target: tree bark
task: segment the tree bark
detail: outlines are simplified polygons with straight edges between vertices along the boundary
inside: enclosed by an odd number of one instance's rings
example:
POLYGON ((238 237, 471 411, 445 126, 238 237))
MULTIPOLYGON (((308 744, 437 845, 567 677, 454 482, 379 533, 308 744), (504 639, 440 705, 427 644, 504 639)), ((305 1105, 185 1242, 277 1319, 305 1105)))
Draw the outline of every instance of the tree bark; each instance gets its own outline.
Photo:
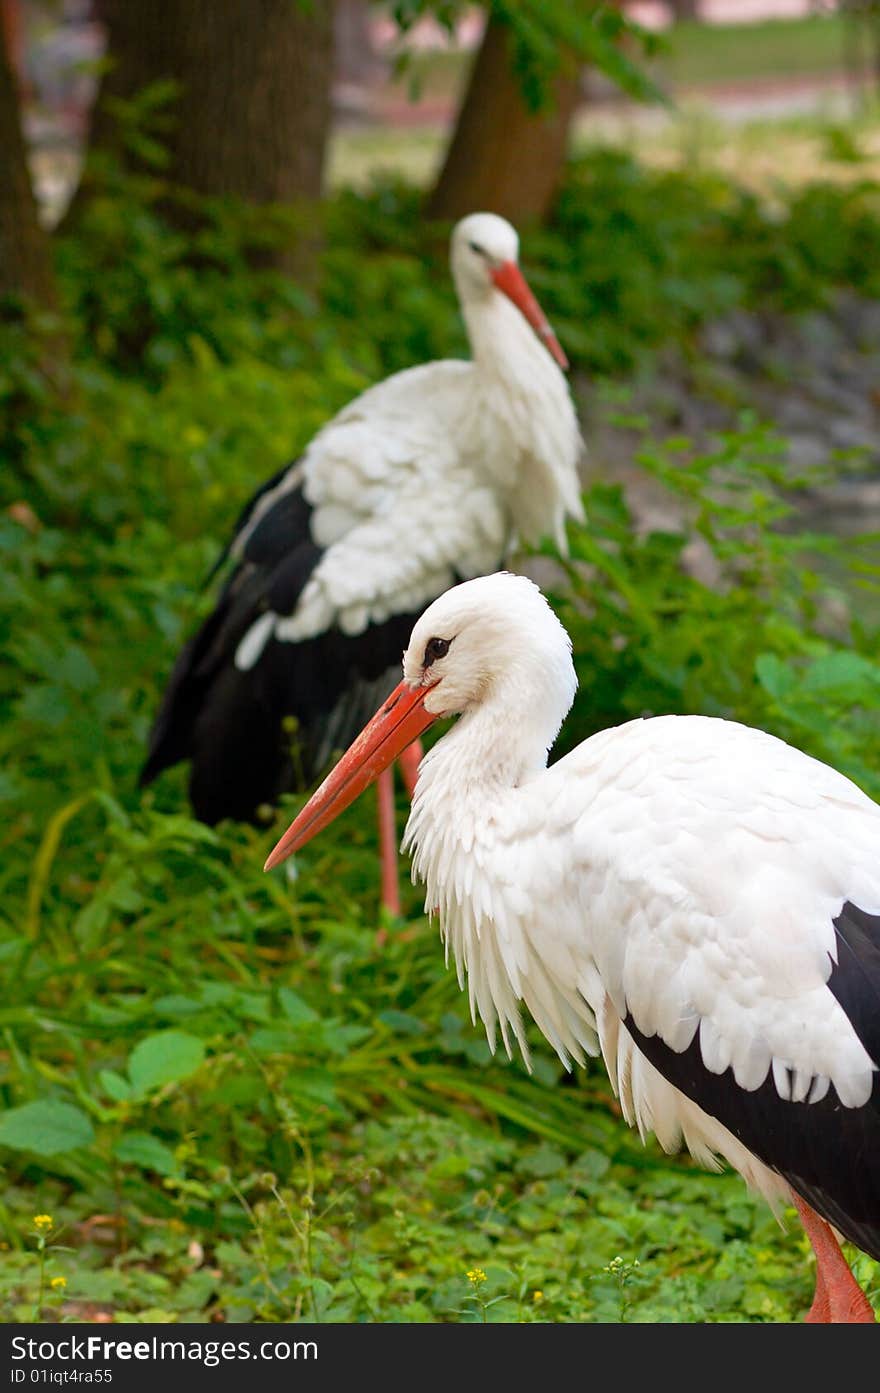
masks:
POLYGON ((375 51, 372 42, 371 19, 369 0, 335 0, 335 23, 336 77, 346 84, 367 84, 383 75, 387 65, 375 51))
POLYGON ((698 21, 700 17, 700 0, 667 0, 667 5, 674 23, 685 21, 698 21))
POLYGON ((492 211, 516 223, 543 220, 550 209, 564 166, 571 120, 579 98, 579 79, 574 60, 570 71, 559 75, 551 86, 552 107, 536 113, 528 110, 518 79, 512 69, 508 28, 501 21, 490 19, 477 55, 446 159, 427 209, 429 216, 453 220, 475 211, 492 211))
POLYGON ((170 182, 207 196, 233 196, 255 204, 317 198, 321 193, 325 150, 330 118, 333 46, 333 5, 331 0, 315 0, 307 7, 293 0, 107 0, 100 0, 99 12, 107 30, 111 66, 102 83, 92 118, 90 148, 118 148, 120 130, 113 111, 117 101, 131 101, 147 84, 170 79, 178 85, 178 95, 170 106, 169 128, 160 135, 170 158, 163 172, 170 182))
POLYGON ((0 159, 0 300, 31 301, 43 308, 55 309, 57 304, 55 282, 48 237, 40 225, 27 162, 26 148, 21 123, 18 86, 7 49, 5 26, 0 26, 0 149, 3 153, 0 159))

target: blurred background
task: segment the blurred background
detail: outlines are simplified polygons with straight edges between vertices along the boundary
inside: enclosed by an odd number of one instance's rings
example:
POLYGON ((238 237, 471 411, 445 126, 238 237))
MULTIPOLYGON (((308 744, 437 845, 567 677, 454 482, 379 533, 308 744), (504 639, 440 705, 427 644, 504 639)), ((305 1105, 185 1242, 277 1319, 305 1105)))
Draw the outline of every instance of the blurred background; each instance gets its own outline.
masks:
MULTIPOLYGON (((519 562, 541 576, 572 635, 581 688, 558 748, 633 716, 677 710, 720 715, 770 729, 880 794, 880 5, 874 0, 484 0, 167 0, 0 0, 0 651, 0 1150, 7 1175, 0 1215, 0 1306, 5 1320, 799 1320, 811 1297, 804 1254, 734 1177, 713 1177, 630 1136, 598 1066, 564 1077, 545 1043, 533 1038, 535 1073, 490 1055, 410 887, 401 924, 383 922, 378 908, 374 811, 365 798, 297 860, 298 880, 261 874, 265 854, 299 802, 290 797, 265 828, 194 821, 180 768, 143 793, 136 787, 148 731, 174 656, 212 602, 204 583, 246 499, 362 389, 409 365, 469 352, 447 266, 451 222, 477 208, 498 211, 518 226, 523 266, 565 349, 585 440, 585 524, 570 527, 567 558, 549 544, 519 562)), ((860 1255, 854 1271, 876 1303, 878 1266, 860 1255)))
MULTIPOLYGON (((810 123, 865 121, 863 156, 869 161, 877 152, 867 120, 876 95, 879 44, 877 7, 868 0, 634 0, 615 8, 662 41, 643 66, 660 91, 676 103, 673 111, 637 102, 600 68, 582 67, 565 115, 571 149, 598 138, 634 147, 657 161, 673 161, 684 149, 765 182, 776 176, 814 173, 836 154, 809 141, 810 123), (759 129, 777 126, 779 139, 760 151, 759 129)), ((336 0, 332 24, 333 51, 324 53, 322 78, 329 87, 324 178, 327 186, 368 181, 377 169, 399 172, 427 187, 435 185, 476 56, 486 39, 486 9, 468 4, 383 6, 367 0, 336 0)), ((98 0, 4 0, 4 23, 19 82, 35 180, 46 222, 59 218, 78 179, 99 78, 113 28, 113 5, 105 6, 106 24, 98 0)), ((519 215, 531 212, 522 193, 519 215)))
MULTIPOLYGON (((250 207, 285 206, 289 231, 256 230, 262 257, 314 286, 324 195, 405 187, 418 198, 423 225, 491 207, 528 231, 558 221, 567 160, 588 159, 606 175, 639 165, 656 197, 666 170, 715 187, 717 206, 723 184, 782 219, 796 207, 796 236, 824 238, 803 255, 829 264, 802 268, 813 288, 798 285, 793 262, 760 270, 773 298, 794 305, 825 292, 824 280, 868 283, 875 272, 866 254, 858 268, 841 269, 852 252, 836 219, 852 220, 877 172, 880 14, 872 0, 663 0, 567 7, 550 1, 496 6, 422 0, 388 5, 365 0, 267 7, 262 24, 237 24, 236 8, 187 6, 170 13, 144 5, 101 0, 3 0, 2 12, 39 225, 24 239, 25 218, 7 201, 6 272, 10 290, 27 283, 48 303, 58 303, 46 267, 44 231, 70 232, 113 161, 131 176, 152 175, 151 207, 160 206, 155 180, 164 179, 176 197, 233 198, 250 207), (805 192, 819 180, 826 186, 826 207, 805 192)), ((756 354, 762 365, 746 377, 751 404, 768 409, 789 434, 789 450, 799 463, 828 462, 829 450, 854 448, 876 463, 878 414, 873 353, 850 361, 851 383, 833 381, 841 349, 877 346, 874 308, 837 297, 831 319, 809 321, 814 337, 806 347, 794 327, 749 314, 732 282, 749 247, 728 248, 699 289, 675 265, 678 227, 652 220, 650 228, 615 227, 639 244, 626 286, 616 281, 614 266, 591 264, 588 286, 562 304, 570 352, 599 371, 635 360, 699 320, 712 319, 700 347, 731 379, 756 354), (804 354, 811 384, 774 382, 769 359, 804 354), (651 258, 660 273, 657 287, 637 286, 651 258), (668 264, 660 269, 645 234, 655 237, 668 264)), ((860 529, 879 504, 873 487, 843 479, 817 500, 843 531, 854 509, 860 529)), ((592 457, 625 467, 632 441, 606 429, 602 406, 586 411, 592 457)), ((680 383, 680 368, 657 390, 683 397, 677 407, 688 431, 713 411, 680 383)), ((590 407, 591 382, 577 382, 590 407)), ((171 221, 192 227, 179 208, 171 221)), ((763 295, 752 285, 753 311, 763 295)))

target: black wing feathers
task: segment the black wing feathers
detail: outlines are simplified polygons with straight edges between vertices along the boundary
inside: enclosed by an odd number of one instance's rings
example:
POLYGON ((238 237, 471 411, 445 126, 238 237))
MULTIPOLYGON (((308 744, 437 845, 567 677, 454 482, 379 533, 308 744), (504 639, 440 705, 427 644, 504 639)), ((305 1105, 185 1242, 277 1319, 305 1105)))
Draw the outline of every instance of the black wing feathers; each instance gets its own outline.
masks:
MULTIPOLYGON (((312 541, 309 523, 311 510, 298 487, 285 492, 269 508, 247 541, 243 558, 222 587, 214 609, 182 649, 174 665, 149 738, 148 756, 140 777, 142 787, 151 782, 161 771, 194 754, 197 724, 202 720, 211 728, 228 705, 229 687, 239 688, 239 679, 251 676, 238 673, 234 663, 235 652, 242 638, 261 613, 283 600, 279 613, 289 613, 321 554, 312 541)), ((226 731, 226 737, 238 749, 257 737, 252 728, 257 721, 265 721, 272 694, 263 674, 247 683, 234 707, 239 729, 226 731), (253 710, 243 698, 248 685, 254 694, 253 710)), ((250 519, 259 500, 284 478, 292 466, 287 466, 251 498, 239 517, 235 532, 222 561, 250 519)), ((197 815, 211 821, 241 813, 203 809, 194 804, 197 815)))
MULTIPOLYGON (((880 1261, 880 1072, 875 1073, 872 1095, 862 1107, 843 1107, 832 1085, 821 1101, 796 1103, 781 1099, 771 1074, 757 1090, 746 1091, 736 1083, 731 1069, 715 1075, 704 1067, 697 1033, 689 1048, 677 1054, 657 1036, 643 1036, 629 1015, 624 1022, 639 1049, 666 1079, 739 1138, 748 1149, 788 1180, 795 1190, 821 1215, 867 1253, 880 1261)), ((834 922, 838 940, 838 958, 828 983, 874 1063, 880 1065, 880 919, 847 902, 834 922)))
POLYGON ((227 817, 245 821, 260 820, 262 806, 273 804, 283 792, 311 785, 331 758, 348 745, 399 677, 400 656, 417 616, 405 613, 352 637, 334 629, 298 644, 270 639, 257 663, 249 671, 240 671, 230 659, 217 669, 193 722, 189 756, 191 760, 190 797, 197 816, 210 824, 227 817))
POLYGON ((880 1067, 880 916, 872 916, 848 901, 834 921, 838 942, 838 961, 833 967, 828 987, 842 1006, 869 1055, 880 1067))
POLYGON ((282 615, 292 615, 304 586, 322 554, 322 550, 312 543, 304 543, 297 547, 274 566, 266 594, 267 608, 282 615))
POLYGON ((285 465, 253 494, 244 505, 237 519, 230 537, 205 579, 204 585, 208 585, 218 573, 227 559, 236 540, 250 520, 260 500, 281 482, 291 469, 295 468, 300 463, 298 459, 285 465))
MULTIPOLYGON (((191 760, 190 795, 196 816, 210 824, 227 817, 250 821, 260 816, 260 806, 274 803, 282 792, 311 783, 335 752, 345 748, 398 678, 400 658, 418 614, 402 613, 351 637, 334 628, 303 642, 281 642, 271 636, 254 666, 244 672, 235 666, 235 651, 254 622, 268 610, 280 615, 291 614, 322 553, 310 534, 311 509, 298 486, 277 496, 246 539, 241 560, 221 590, 214 609, 177 657, 152 730, 141 785, 151 782, 161 771, 182 760, 191 760)), ((286 469, 253 498, 240 517, 237 534, 250 522, 257 501, 285 475, 286 469)))
POLYGON ((257 565, 272 566, 280 562, 290 553, 293 544, 311 539, 310 526, 311 508, 305 499, 299 487, 284 492, 263 515, 253 529, 244 546, 244 559, 257 565))

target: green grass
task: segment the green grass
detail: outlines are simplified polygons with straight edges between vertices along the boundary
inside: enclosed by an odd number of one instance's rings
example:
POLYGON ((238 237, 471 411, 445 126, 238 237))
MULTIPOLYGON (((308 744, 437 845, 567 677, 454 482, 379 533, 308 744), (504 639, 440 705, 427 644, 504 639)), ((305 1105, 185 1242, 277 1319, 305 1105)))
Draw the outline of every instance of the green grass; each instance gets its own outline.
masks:
MULTIPOLYGON (((880 122, 875 105, 867 104, 858 118, 842 119, 818 108, 815 113, 731 123, 704 102, 690 96, 673 113, 655 124, 644 120, 644 108, 598 114, 586 109, 574 120, 570 147, 575 158, 594 155, 598 148, 636 159, 651 168, 677 171, 683 175, 716 174, 771 201, 801 186, 821 180, 849 187, 880 179, 880 122)), ((330 142, 327 179, 334 190, 350 187, 368 191, 378 179, 401 179, 418 188, 430 187, 440 168, 446 146, 446 134, 438 128, 396 129, 384 127, 367 130, 336 130, 330 142)))
POLYGON ((657 70, 663 81, 677 88, 747 81, 752 79, 821 76, 846 69, 848 25, 840 15, 810 16, 793 20, 770 20, 730 25, 682 23, 666 31, 663 53, 658 60, 657 70))
POLYGON ((383 127, 376 129, 334 131, 329 144, 327 176, 330 188, 366 187, 377 178, 391 176, 421 187, 429 186, 438 174, 446 145, 446 135, 439 129, 404 129, 383 127))
MULTIPOLYGON (((404 886, 404 922, 384 925, 378 913, 375 808, 368 796, 296 859, 296 879, 260 871, 265 854, 299 803, 289 799, 272 827, 206 829, 187 817, 181 769, 141 796, 134 786, 146 722, 180 630, 180 575, 204 570, 205 538, 171 537, 154 519, 134 545, 125 522, 102 539, 3 520, 4 604, 13 661, 2 740, 8 832, 0 876, 0 960, 3 972, 0 1145, 5 1152, 0 1313, 5 1320, 110 1315, 119 1320, 785 1321, 799 1319, 811 1296, 807 1244, 796 1228, 787 1236, 736 1176, 712 1176, 639 1140, 624 1124, 598 1062, 566 1083, 559 1063, 531 1028, 535 1072, 489 1054, 412 887, 404 886), (33 1220, 52 1216, 48 1236, 33 1220)), ((584 691, 562 743, 634 709, 700 709, 756 719, 868 781, 880 763, 873 636, 863 635, 864 656, 810 629, 823 587, 799 562, 800 540, 774 535, 773 457, 761 432, 734 433, 719 457, 682 461, 683 442, 644 446, 643 465, 698 506, 702 539, 738 561, 740 584, 714 593, 682 573, 676 558, 691 533, 636 536, 618 491, 597 486, 586 500, 592 525, 573 534, 572 594, 558 600, 573 634, 584 691), (711 501, 726 479, 724 504, 711 501)), ((861 1280, 880 1299, 877 1264, 853 1254, 861 1280)))
MULTIPOLYGON (((62 1147, 48 1114, 6 1158, 0 1312, 5 1320, 111 1314, 118 1320, 470 1320, 794 1320, 810 1298, 805 1240, 784 1233, 735 1176, 713 1177, 641 1143, 622 1124, 600 1066, 594 1066, 563 1088, 559 1066, 536 1039, 535 1075, 490 1057, 410 891, 405 932, 395 926, 384 949, 376 946, 373 808, 358 810, 301 861, 298 881, 260 875, 260 862, 273 837, 226 827, 213 837, 175 813, 125 812, 107 795, 60 809, 45 827, 25 897, 31 916, 5 938, 4 1081, 20 1106, 30 1097, 67 1109, 91 1135, 62 1147), (53 1219, 42 1261, 36 1214, 53 1219)), ((0 1123, 10 1144, 15 1111, 0 1123)))
MULTIPOLYGON (((846 70, 851 50, 853 29, 838 13, 785 20, 770 20, 732 24, 682 23, 663 31, 660 52, 650 63, 652 74, 672 90, 770 78, 821 77, 846 70)), ((417 100, 442 98, 457 102, 473 56, 459 50, 439 50, 413 53, 401 74, 393 79, 390 86, 402 96, 410 92, 417 100)))

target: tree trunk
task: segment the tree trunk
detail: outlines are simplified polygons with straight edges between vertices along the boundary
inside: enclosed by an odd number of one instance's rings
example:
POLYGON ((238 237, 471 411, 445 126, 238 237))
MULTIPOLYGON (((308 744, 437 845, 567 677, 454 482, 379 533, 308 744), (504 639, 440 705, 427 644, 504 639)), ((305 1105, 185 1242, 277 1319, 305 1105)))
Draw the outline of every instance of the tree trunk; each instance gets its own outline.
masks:
POLYGON ((667 0, 667 5, 674 23, 686 21, 698 21, 700 17, 700 0, 667 0))
POLYGON ((160 135, 170 159, 163 172, 170 182, 204 195, 236 197, 255 204, 315 199, 321 194, 325 150, 330 118, 333 50, 333 6, 330 0, 316 0, 307 7, 293 0, 149 0, 100 0, 99 11, 107 30, 111 66, 102 83, 92 120, 90 148, 118 148, 121 133, 113 111, 117 102, 130 101, 148 84, 171 79, 179 86, 178 95, 170 105, 169 128, 160 135))
POLYGON ((0 0, 0 20, 2 24, 7 60, 17 79, 20 99, 25 99, 28 95, 28 86, 25 71, 25 57, 24 26, 20 0, 0 0))
POLYGON ((370 7, 369 0, 335 0, 335 19, 336 75, 341 82, 351 84, 368 84, 384 74, 387 65, 373 48, 370 7))
POLYGON ((536 113, 527 109, 517 75, 512 71, 508 28, 500 21, 490 18, 477 56, 444 165, 428 204, 428 216, 453 220, 475 211, 492 211, 517 223, 543 219, 549 211, 564 167, 570 123, 579 98, 579 79, 574 61, 569 72, 559 75, 551 86, 552 107, 536 113))
POLYGON ((47 235, 39 224, 36 203, 31 183, 21 122, 17 79, 10 61, 5 40, 5 26, 0 26, 0 149, 3 153, 0 159, 0 300, 31 301, 43 308, 54 309, 57 303, 53 269, 47 235))

